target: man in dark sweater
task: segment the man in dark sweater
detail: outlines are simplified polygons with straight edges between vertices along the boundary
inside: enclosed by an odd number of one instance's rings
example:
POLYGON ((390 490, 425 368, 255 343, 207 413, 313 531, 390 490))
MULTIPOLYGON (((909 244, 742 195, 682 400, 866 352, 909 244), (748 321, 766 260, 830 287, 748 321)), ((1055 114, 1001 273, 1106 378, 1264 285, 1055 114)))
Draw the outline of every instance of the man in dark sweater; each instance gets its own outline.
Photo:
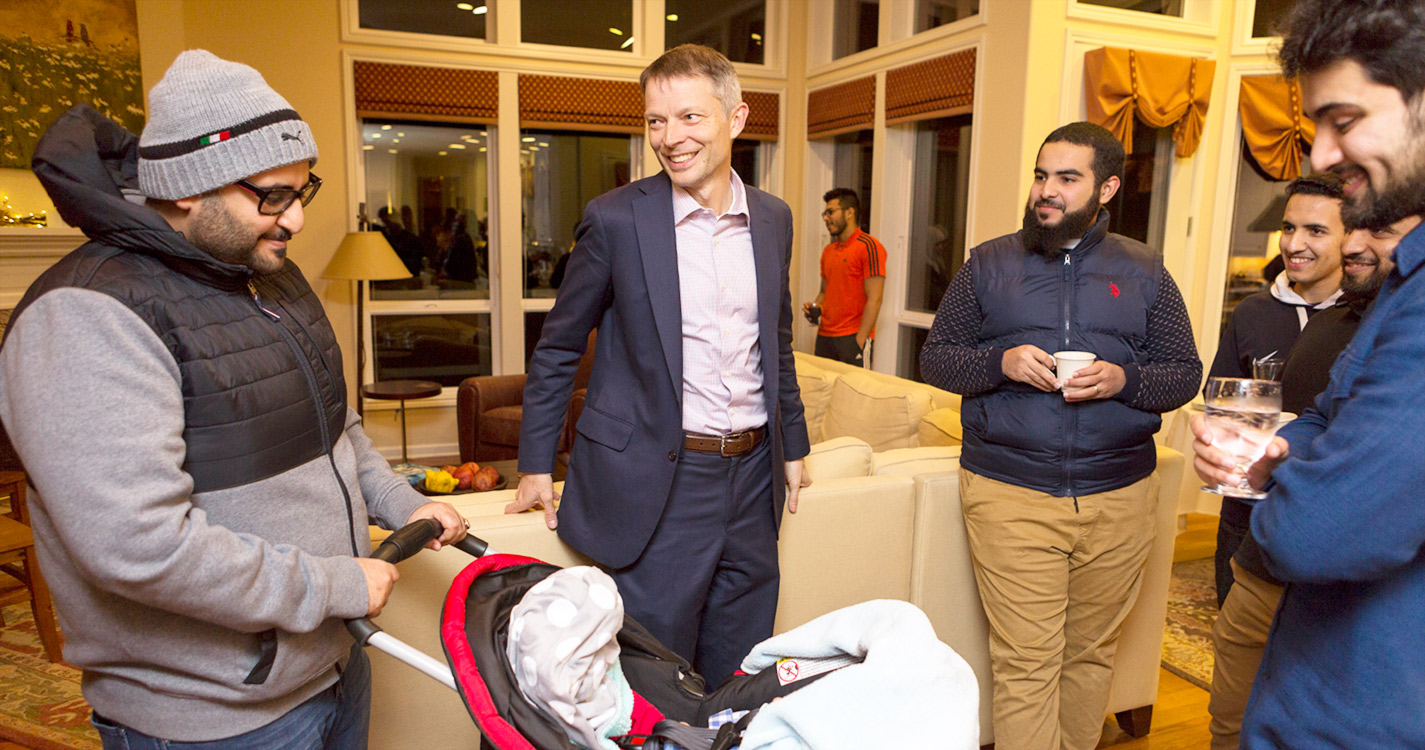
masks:
MULTIPOLYGON (((1342 185, 1340 179, 1328 173, 1298 177, 1289 184, 1279 246, 1286 269, 1270 282, 1272 286, 1241 301, 1231 315, 1208 377, 1253 378, 1253 361, 1273 356, 1285 358, 1310 317, 1335 306, 1340 297, 1342 243, 1347 233, 1341 218, 1342 185)), ((1216 593, 1220 607, 1233 581, 1229 562, 1246 533, 1250 507, 1243 499, 1224 497, 1219 519, 1215 560, 1216 593)))
MULTIPOLYGON (((1238 747, 1241 720, 1284 585, 1267 570, 1256 541, 1248 533, 1230 560, 1233 580, 1212 631, 1215 658, 1210 702, 1212 750, 1232 750, 1238 747)), ((1282 374, 1283 411, 1300 415, 1327 386, 1331 367, 1357 331, 1364 310, 1370 305, 1393 266, 1391 254, 1401 238, 1420 223, 1420 216, 1410 216, 1381 231, 1359 229, 1349 233, 1342 248, 1341 303, 1312 317, 1293 346, 1282 374)))

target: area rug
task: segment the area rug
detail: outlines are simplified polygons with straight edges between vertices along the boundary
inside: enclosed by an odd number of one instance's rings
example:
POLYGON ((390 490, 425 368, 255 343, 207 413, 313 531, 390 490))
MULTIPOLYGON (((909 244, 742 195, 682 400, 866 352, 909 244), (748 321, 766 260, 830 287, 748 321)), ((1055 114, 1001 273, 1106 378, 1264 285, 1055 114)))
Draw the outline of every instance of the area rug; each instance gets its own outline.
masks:
POLYGON ((0 738, 34 750, 98 750, 101 746, 98 736, 89 722, 90 708, 80 694, 80 670, 65 664, 52 664, 46 658, 29 608, 26 604, 3 608, 5 626, 0 629, 0 738))
POLYGON ((1211 630, 1218 612, 1214 581, 1214 561, 1210 558, 1175 563, 1172 569, 1162 661, 1162 667, 1204 689, 1210 689, 1213 667, 1213 654, 1211 642, 1211 630))

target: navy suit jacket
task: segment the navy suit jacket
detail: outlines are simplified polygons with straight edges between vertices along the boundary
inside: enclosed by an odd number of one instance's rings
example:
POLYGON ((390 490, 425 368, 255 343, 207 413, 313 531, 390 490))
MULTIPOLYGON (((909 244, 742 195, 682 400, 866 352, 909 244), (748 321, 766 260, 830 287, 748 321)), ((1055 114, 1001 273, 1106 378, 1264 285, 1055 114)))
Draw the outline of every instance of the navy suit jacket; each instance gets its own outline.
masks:
MULTIPOLYGON (((648 544, 669 497, 682 446, 682 320, 671 180, 664 172, 606 193, 588 204, 563 281, 529 365, 522 412, 519 470, 524 473, 550 473, 575 373, 591 329, 598 327, 598 337, 585 405, 578 422, 559 513, 559 536, 577 549, 604 565, 619 569, 635 562, 648 544)), ((759 336, 772 462, 775 517, 779 523, 785 498, 784 460, 800 459, 810 451, 792 353, 792 309, 788 282, 793 233, 790 209, 782 200, 749 186, 746 191, 756 271, 759 336)))

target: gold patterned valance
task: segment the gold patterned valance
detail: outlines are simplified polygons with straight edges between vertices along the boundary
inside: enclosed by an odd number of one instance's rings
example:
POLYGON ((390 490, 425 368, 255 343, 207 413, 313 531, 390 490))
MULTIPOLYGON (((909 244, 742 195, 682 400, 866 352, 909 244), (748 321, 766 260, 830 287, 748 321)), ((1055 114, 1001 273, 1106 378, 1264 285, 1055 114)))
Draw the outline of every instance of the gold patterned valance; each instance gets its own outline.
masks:
POLYGON ((1191 157, 1200 143, 1210 99, 1215 61, 1117 48, 1105 47, 1085 53, 1085 76, 1088 119, 1109 129, 1124 145, 1127 152, 1132 154, 1132 124, 1135 116, 1152 128, 1172 127, 1176 155, 1181 158, 1191 157))
POLYGON ((1264 172, 1279 180, 1290 180, 1300 176, 1300 167, 1307 149, 1314 140, 1314 123, 1302 113, 1300 84, 1295 79, 1288 81, 1279 75, 1244 76, 1241 80, 1239 111, 1245 140, 1250 154, 1264 172))
POLYGON ((973 102, 976 59, 976 51, 971 49, 888 71, 886 75, 886 124, 892 124, 962 114, 970 111, 973 102))
POLYGON ((808 96, 808 138, 822 137, 871 128, 874 122, 875 100, 876 92, 874 75, 810 92, 808 96))
POLYGON ((389 117, 419 120, 438 120, 484 123, 496 123, 498 111, 498 75, 490 71, 356 61, 354 65, 354 83, 357 114, 361 117, 389 117))
POLYGON ((780 95, 774 92, 753 92, 743 91, 743 100, 748 104, 749 112, 747 121, 739 138, 774 141, 779 137, 780 95))
POLYGON ((554 128, 637 134, 642 133, 644 116, 643 94, 636 81, 605 80, 523 74, 518 77, 521 128, 554 128))

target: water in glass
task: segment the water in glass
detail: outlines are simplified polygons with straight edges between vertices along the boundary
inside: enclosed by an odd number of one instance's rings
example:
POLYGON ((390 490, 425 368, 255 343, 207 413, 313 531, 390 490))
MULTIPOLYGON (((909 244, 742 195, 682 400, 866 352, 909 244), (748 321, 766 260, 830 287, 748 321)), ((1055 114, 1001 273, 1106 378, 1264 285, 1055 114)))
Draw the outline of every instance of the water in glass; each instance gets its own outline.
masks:
POLYGON ((1207 491, 1230 496, 1257 499, 1264 498, 1266 494, 1252 489, 1245 478, 1248 468, 1261 458, 1275 431, 1281 410, 1281 387, 1279 382, 1267 380, 1231 378, 1210 378, 1208 384, 1206 398, 1206 419, 1213 436, 1213 445, 1233 457, 1245 479, 1238 485, 1221 484, 1215 487, 1203 487, 1207 491))

